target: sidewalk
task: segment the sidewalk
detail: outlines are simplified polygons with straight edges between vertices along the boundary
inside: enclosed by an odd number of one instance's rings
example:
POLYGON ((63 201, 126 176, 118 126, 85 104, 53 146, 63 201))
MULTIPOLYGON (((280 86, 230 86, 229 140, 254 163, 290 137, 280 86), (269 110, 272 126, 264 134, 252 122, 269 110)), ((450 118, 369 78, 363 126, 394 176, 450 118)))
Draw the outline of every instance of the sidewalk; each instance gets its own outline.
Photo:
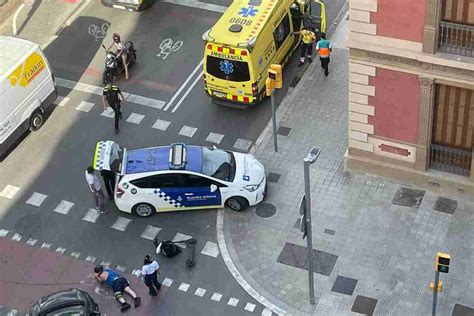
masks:
POLYGON ((268 195, 263 204, 244 212, 224 212, 224 237, 232 261, 242 276, 258 293, 290 315, 431 315, 433 292, 428 288, 434 277, 434 259, 438 251, 449 253, 452 259, 449 274, 442 274, 443 290, 438 297, 438 315, 474 315, 474 298, 471 294, 474 284, 470 279, 474 272, 474 247, 471 241, 474 237, 474 203, 461 197, 446 197, 434 192, 419 189, 383 178, 352 174, 344 170, 344 154, 347 148, 348 124, 348 51, 344 44, 347 21, 343 20, 332 38, 334 49, 331 59, 329 77, 325 78, 317 59, 309 68, 294 91, 282 102, 277 113, 279 132, 278 140, 279 152, 274 154, 271 128, 267 129, 254 154, 267 167, 268 181, 268 195), (310 305, 308 297, 308 273, 306 269, 306 244, 298 225, 300 199, 304 191, 303 170, 303 159, 313 145, 321 147, 322 152, 317 162, 311 166, 311 188, 313 235, 313 248, 317 251, 314 277, 316 305, 310 305))

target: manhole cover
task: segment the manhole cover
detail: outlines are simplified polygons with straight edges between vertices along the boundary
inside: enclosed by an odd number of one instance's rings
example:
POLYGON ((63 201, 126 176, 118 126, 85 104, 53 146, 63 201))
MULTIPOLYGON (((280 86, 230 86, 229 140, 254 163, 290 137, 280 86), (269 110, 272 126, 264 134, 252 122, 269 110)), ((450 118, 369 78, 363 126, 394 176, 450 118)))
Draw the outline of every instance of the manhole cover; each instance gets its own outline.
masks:
POLYGON ((259 205, 258 205, 256 209, 256 214, 260 217, 264 218, 268 218, 272 216, 276 213, 276 207, 272 204, 267 203, 263 203, 259 205))
POLYGON ((455 211, 457 207, 457 201, 442 197, 438 197, 436 201, 434 209, 437 211, 442 212, 449 214, 454 214, 455 211))
POLYGON ((423 190, 414 189, 405 187, 402 187, 397 190, 391 204, 401 205, 402 206, 418 208, 421 203, 425 193, 425 191, 423 190))

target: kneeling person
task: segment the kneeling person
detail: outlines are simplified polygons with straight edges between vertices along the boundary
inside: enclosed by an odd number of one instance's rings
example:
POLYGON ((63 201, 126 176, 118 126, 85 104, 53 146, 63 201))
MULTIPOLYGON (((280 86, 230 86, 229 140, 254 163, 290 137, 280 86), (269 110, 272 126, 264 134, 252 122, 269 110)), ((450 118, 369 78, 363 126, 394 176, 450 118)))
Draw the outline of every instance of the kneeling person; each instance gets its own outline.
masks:
POLYGON ((141 298, 137 296, 130 286, 128 281, 123 277, 116 272, 110 269, 106 269, 101 265, 97 265, 94 269, 95 278, 102 283, 104 282, 112 288, 114 292, 115 298, 122 304, 121 311, 124 311, 130 308, 130 305, 124 300, 123 293, 125 292, 133 298, 135 303, 135 307, 139 306, 141 302, 141 298))

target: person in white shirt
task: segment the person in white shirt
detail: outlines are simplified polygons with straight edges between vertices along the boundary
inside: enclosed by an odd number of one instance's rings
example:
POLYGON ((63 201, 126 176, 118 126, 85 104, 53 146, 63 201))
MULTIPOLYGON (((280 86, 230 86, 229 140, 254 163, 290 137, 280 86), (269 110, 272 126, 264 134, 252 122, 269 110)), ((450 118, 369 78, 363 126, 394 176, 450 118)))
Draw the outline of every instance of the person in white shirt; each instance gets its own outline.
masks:
POLYGON ((144 264, 142 268, 142 274, 144 278, 144 281, 146 285, 149 289, 149 293, 152 297, 157 295, 157 291, 160 289, 161 285, 157 278, 157 274, 161 274, 159 270, 159 265, 157 261, 152 260, 150 255, 146 255, 144 259, 144 264))
POLYGON ((91 165, 86 169, 85 176, 85 177, 90 189, 93 194, 96 207, 96 208, 99 213, 105 214, 107 213, 105 209, 105 197, 103 191, 102 191, 100 182, 98 178, 94 173, 94 169, 91 165))

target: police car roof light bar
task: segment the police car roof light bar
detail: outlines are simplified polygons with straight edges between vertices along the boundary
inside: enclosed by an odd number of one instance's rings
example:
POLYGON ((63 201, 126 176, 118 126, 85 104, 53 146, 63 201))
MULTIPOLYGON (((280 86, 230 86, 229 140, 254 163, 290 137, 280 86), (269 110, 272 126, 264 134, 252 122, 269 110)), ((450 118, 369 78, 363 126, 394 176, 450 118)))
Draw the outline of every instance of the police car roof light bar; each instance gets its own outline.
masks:
POLYGON ((186 145, 182 143, 174 143, 173 145, 172 143, 170 150, 169 161, 170 169, 176 170, 183 169, 185 168, 186 162, 186 145))

